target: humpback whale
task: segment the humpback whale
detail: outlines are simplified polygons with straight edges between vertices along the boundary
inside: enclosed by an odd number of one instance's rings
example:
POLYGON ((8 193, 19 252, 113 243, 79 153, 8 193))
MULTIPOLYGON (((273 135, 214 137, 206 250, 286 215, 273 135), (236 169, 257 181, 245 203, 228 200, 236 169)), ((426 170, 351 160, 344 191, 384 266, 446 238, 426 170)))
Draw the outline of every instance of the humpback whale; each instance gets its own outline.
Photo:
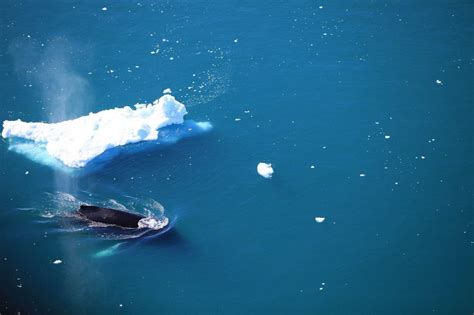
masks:
POLYGON ((146 217, 141 215, 119 210, 94 206, 85 205, 81 205, 78 211, 79 215, 86 218, 91 221, 115 225, 123 227, 132 228, 138 228, 138 222, 146 217))
POLYGON ((151 228, 157 230, 164 228, 168 225, 168 220, 165 216, 161 219, 148 218, 142 215, 125 211, 89 205, 81 205, 77 213, 82 217, 94 222, 96 222, 114 225, 126 228, 151 228))

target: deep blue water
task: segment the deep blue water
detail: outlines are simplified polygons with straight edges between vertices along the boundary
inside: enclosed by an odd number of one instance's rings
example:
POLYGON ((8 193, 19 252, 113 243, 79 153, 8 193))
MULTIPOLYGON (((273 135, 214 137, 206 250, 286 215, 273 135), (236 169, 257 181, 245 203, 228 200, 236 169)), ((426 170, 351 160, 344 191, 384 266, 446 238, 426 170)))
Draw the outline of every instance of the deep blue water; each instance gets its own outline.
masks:
POLYGON ((94 111, 158 99, 169 86, 177 99, 187 105, 189 119, 212 122, 214 130, 170 145, 128 146, 100 167, 80 174, 68 174, 32 161, 8 149, 8 141, 0 142, 0 314, 108 314, 471 314, 474 310, 473 108, 474 4, 470 1, 165 1, 2 1, 0 5, 1 88, 0 120, 55 121, 77 117, 94 111), (76 230, 61 217, 45 218, 40 215, 60 192, 78 197, 91 194, 98 200, 156 200, 165 206, 165 214, 175 219, 172 230, 155 238, 119 241, 89 230, 76 230), (259 161, 272 162, 276 173, 269 181, 255 173, 259 161), (327 218, 323 223, 315 223, 316 215, 327 218), (63 264, 51 264, 61 258, 63 264))

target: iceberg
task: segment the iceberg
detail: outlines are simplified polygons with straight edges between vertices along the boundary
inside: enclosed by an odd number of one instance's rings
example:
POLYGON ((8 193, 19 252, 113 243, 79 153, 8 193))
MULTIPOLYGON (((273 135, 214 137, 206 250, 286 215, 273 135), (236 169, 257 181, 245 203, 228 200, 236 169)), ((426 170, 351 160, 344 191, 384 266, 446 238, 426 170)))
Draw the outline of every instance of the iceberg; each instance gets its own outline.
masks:
MULTIPOLYGON (((88 162, 110 149, 121 146, 142 141, 158 140, 161 128, 172 125, 183 125, 184 117, 187 113, 185 105, 177 101, 174 96, 167 94, 149 104, 137 104, 132 108, 128 106, 106 110, 80 117, 76 119, 53 123, 14 121, 7 120, 3 122, 2 138, 27 140, 27 143, 21 143, 22 146, 34 145, 45 149, 46 153, 66 166, 72 168, 80 168, 86 166, 88 162)), ((197 128, 210 129, 210 123, 196 123, 197 128)))

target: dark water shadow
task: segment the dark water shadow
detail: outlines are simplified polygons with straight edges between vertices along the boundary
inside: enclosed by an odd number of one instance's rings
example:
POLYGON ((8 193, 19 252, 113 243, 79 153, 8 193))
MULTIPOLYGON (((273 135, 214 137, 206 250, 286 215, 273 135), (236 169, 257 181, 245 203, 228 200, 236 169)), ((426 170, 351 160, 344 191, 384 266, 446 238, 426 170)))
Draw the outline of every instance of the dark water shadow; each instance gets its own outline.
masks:
POLYGON ((112 169, 117 165, 121 165, 132 157, 140 157, 145 152, 153 154, 164 149, 168 149, 172 147, 172 145, 187 138, 191 138, 207 132, 212 128, 210 124, 204 127, 199 123, 191 120, 187 120, 182 124, 169 126, 159 129, 159 139, 154 141, 142 141, 112 148, 107 150, 89 162, 84 168, 74 171, 74 175, 80 177, 112 169))

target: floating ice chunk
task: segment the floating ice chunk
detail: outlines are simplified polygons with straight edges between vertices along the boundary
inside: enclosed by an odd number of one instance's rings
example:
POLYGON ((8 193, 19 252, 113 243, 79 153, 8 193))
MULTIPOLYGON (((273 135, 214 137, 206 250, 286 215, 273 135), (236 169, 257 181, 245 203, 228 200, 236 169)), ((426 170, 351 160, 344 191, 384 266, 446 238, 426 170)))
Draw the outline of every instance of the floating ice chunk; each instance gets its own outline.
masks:
POLYGON ((108 10, 107 7, 103 7, 101 10, 103 11, 107 11, 108 10))
POLYGON ((392 137, 389 135, 385 135, 384 137, 385 139, 389 139, 392 137))
POLYGON ((29 171, 25 171, 25 173, 23 174, 28 175, 29 173, 29 171))
POLYGON ((441 80, 437 79, 435 82, 437 83, 435 84, 442 85, 443 85, 443 82, 441 80))
POLYGON ((266 163, 260 162, 257 166, 257 171, 262 177, 267 178, 272 178, 274 171, 271 165, 266 163))
POLYGON ((325 217, 315 217, 315 221, 318 223, 321 223, 325 221, 325 217))
POLYGON ((128 106, 121 108, 109 109, 71 120, 55 123, 30 123, 19 120, 13 121, 4 120, 2 134, 3 138, 24 138, 44 147, 49 155, 60 161, 66 166, 78 168, 84 166, 90 161, 107 150, 119 146, 142 141, 157 140, 160 132, 160 128, 170 125, 184 123, 183 117, 187 114, 185 106, 176 100, 173 96, 167 94, 150 104, 137 104, 134 109, 128 106))
POLYGON ((315 165, 311 165, 310 168, 313 169, 315 168, 315 165))
POLYGON ((360 177, 364 177, 367 175, 364 173, 359 174, 360 177))
POLYGON ((172 94, 172 90, 169 88, 165 88, 167 89, 163 90, 163 94, 172 94))
POLYGON ((241 121, 241 118, 235 118, 234 121, 239 122, 237 121, 241 121))
POLYGON ((55 261, 54 259, 53 264, 58 265, 56 264, 61 264, 62 262, 62 260, 58 259, 56 260, 55 261))

